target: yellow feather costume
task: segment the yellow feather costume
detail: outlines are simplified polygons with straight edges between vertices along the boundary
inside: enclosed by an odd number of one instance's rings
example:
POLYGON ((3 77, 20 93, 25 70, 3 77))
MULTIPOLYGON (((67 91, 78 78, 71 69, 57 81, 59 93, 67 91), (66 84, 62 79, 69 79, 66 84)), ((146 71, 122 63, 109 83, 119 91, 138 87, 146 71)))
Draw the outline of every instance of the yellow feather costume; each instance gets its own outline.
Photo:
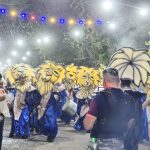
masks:
POLYGON ((65 76, 64 83, 68 91, 69 90, 70 91, 72 89, 76 86, 76 81, 77 71, 78 67, 76 66, 73 65, 75 64, 71 64, 67 66, 66 65, 65 72, 65 76))
POLYGON ((17 64, 9 68, 6 72, 6 78, 10 83, 10 84, 15 86, 15 88, 21 92, 25 92, 29 87, 31 84, 31 79, 32 79, 34 75, 34 71, 33 70, 29 65, 25 64, 17 64))
POLYGON ((37 70, 37 72, 35 78, 37 79, 33 79, 37 82, 35 82, 38 89, 41 95, 43 95, 47 93, 53 89, 54 84, 61 83, 63 79, 65 76, 65 70, 61 65, 57 65, 53 62, 49 61, 47 61, 43 64, 41 64, 37 70))

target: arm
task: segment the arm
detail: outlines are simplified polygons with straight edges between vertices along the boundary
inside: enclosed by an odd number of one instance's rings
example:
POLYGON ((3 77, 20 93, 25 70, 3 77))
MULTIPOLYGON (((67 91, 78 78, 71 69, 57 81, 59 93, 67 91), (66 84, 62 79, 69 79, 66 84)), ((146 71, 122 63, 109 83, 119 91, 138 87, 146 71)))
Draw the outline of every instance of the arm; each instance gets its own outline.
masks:
POLYGON ((94 124, 97 119, 99 109, 98 106, 99 97, 97 95, 91 102, 90 106, 89 111, 86 116, 84 120, 84 126, 86 130, 91 130, 93 128, 94 124))
POLYGON ((84 120, 84 127, 86 131, 87 129, 87 131, 92 129, 97 118, 96 117, 89 114, 87 114, 84 120))
POLYGON ((150 103, 150 99, 147 99, 142 105, 142 107, 143 109, 147 107, 150 103))

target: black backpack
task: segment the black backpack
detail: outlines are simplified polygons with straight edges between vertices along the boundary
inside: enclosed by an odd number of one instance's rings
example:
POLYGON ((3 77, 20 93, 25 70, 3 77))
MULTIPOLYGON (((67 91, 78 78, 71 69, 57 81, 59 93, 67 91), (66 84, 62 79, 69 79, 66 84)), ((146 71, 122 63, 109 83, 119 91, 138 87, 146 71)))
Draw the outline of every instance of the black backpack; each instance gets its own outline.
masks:
POLYGON ((121 90, 120 89, 119 93, 114 90, 109 89, 101 92, 99 93, 104 95, 105 99, 99 101, 103 101, 103 107, 102 108, 100 103, 99 106, 101 111, 100 116, 99 115, 97 121, 95 124, 93 129, 91 133, 91 137, 93 137, 100 138, 98 137, 107 138, 112 138, 123 137, 123 136, 127 129, 127 124, 132 114, 133 106, 133 102, 132 97, 127 94, 126 94, 121 90))

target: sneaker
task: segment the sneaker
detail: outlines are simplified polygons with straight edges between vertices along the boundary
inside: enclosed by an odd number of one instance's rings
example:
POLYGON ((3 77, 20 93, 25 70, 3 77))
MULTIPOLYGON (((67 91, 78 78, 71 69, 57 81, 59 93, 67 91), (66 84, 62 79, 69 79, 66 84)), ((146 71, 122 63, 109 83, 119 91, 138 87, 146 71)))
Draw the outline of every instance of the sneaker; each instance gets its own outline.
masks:
POLYGON ((47 138, 47 142, 51 142, 50 143, 54 142, 54 139, 49 136, 47 138))
POLYGON ((9 138, 13 138, 14 137, 14 133, 10 133, 9 136, 9 138))

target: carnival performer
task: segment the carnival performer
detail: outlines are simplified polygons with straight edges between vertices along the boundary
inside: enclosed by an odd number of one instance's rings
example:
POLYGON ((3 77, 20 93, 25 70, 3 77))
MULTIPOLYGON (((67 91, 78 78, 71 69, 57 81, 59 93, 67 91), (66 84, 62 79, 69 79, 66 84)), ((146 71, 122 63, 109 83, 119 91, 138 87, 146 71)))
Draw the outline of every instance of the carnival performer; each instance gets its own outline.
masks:
POLYGON ((66 93, 65 85, 63 84, 59 83, 55 85, 55 91, 57 91, 56 94, 58 94, 58 104, 59 108, 57 109, 59 109, 58 112, 58 118, 61 118, 63 121, 62 116, 62 107, 63 107, 67 100, 67 91, 66 93))
MULTIPOLYGON (((67 101, 65 102, 70 101, 71 101, 74 107, 74 108, 72 107, 73 108, 73 112, 75 111, 77 102, 76 94, 77 92, 75 91, 77 91, 76 87, 76 83, 77 69, 79 67, 75 66, 73 65, 75 64, 71 64, 65 67, 65 80, 64 78, 63 82, 65 86, 66 94, 67 101)), ((67 111, 63 111, 62 117, 64 118, 66 126, 68 124, 70 124, 70 121, 73 120, 75 121, 76 113, 74 116, 72 112, 70 112, 70 115, 67 111)))
POLYGON ((30 66, 25 64, 18 64, 11 67, 7 70, 6 76, 7 80, 12 84, 10 85, 14 85, 16 90, 16 94, 15 96, 13 109, 14 117, 14 128, 16 138, 20 138, 25 139, 29 137, 30 135, 29 118, 29 110, 27 104, 25 100, 26 100, 26 92, 29 88, 31 84, 31 79, 34 73, 30 66))
POLYGON ((25 95, 26 99, 27 106, 28 104, 30 118, 29 121, 31 132, 34 132, 35 129, 36 133, 40 132, 38 130, 37 124, 38 122, 38 105, 40 105, 41 97, 41 96, 37 89, 32 85, 30 85, 30 86, 27 92, 26 93, 26 97, 25 95))
POLYGON ((61 74, 62 70, 62 69, 60 66, 56 65, 52 62, 47 61, 44 65, 43 63, 39 68, 37 72, 37 77, 38 81, 37 84, 37 88, 42 96, 40 104, 38 107, 38 125, 39 133, 43 134, 43 135, 47 136, 47 141, 49 142, 53 142, 56 137, 58 129, 57 124, 57 116, 58 112, 57 102, 54 95, 53 89, 54 83, 55 85, 58 80, 58 84, 60 82, 60 78, 62 78, 61 74))
POLYGON ((99 71, 93 68, 81 67, 78 69, 77 78, 77 85, 80 87, 78 92, 77 92, 76 96, 78 100, 77 107, 77 116, 78 114, 77 120, 74 126, 75 129, 78 130, 84 130, 84 126, 83 123, 85 116, 89 109, 89 104, 93 93, 96 86, 98 86, 100 82, 100 78, 99 71))

